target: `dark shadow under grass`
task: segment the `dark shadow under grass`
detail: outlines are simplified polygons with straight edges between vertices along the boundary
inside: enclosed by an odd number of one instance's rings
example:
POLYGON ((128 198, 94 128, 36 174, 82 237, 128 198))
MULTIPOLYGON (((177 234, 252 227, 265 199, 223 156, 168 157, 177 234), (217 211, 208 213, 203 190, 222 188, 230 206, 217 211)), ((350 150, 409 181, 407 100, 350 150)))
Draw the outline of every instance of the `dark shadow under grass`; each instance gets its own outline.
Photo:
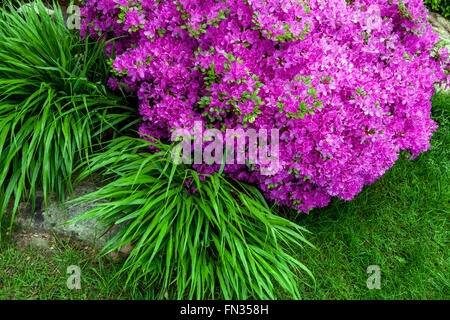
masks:
POLYGON ((316 278, 316 289, 309 282, 302 285, 303 298, 308 299, 450 299, 449 280, 449 207, 450 130, 449 123, 450 94, 441 92, 433 97, 433 119, 439 124, 439 128, 432 138, 432 149, 409 162, 403 154, 397 163, 379 180, 366 188, 352 201, 348 202, 335 199, 328 207, 311 211, 307 217, 303 215, 296 218, 296 222, 314 233, 309 239, 320 251, 305 250, 299 259, 312 271, 316 278), (371 265, 379 265, 381 269, 381 289, 368 289, 366 282, 369 276, 366 269, 371 265))

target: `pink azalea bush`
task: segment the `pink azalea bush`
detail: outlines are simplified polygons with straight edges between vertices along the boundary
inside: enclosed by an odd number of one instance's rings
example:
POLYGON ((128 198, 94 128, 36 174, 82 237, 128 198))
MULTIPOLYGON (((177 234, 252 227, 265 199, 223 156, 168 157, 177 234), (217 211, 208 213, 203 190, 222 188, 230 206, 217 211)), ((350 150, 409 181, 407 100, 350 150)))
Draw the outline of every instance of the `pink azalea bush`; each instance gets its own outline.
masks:
MULTIPOLYGON (((448 52, 437 45, 439 38, 427 21, 427 12, 421 0, 318 0, 300 1, 278 0, 187 0, 173 1, 87 0, 83 11, 85 32, 98 37, 118 38, 110 52, 115 77, 109 81, 112 87, 125 86, 139 97, 142 118, 141 133, 160 139, 168 139, 175 128, 192 128, 195 121, 203 121, 209 128, 279 129, 281 170, 273 176, 263 176, 257 166, 225 165, 224 172, 234 178, 258 185, 268 198, 301 211, 327 205, 333 196, 351 200, 366 185, 381 177, 396 161, 401 150, 408 150, 413 157, 430 148, 430 139, 437 126, 430 118, 431 105, 430 100, 435 90, 434 85, 447 79, 444 70, 449 68, 448 52)), ((203 173, 219 171, 220 164, 196 166, 203 173)))

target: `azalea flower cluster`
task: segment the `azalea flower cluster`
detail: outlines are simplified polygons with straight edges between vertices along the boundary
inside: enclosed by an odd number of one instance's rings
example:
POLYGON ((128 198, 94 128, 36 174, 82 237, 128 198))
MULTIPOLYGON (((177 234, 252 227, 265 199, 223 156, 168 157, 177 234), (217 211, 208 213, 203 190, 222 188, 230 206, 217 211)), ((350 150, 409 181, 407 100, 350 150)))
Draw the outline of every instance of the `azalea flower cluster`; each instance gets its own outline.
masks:
POLYGON ((85 32, 98 37, 116 38, 114 48, 110 48, 111 61, 115 76, 109 83, 113 88, 124 87, 138 95, 142 118, 141 133, 160 139, 169 139, 171 132, 178 128, 192 129, 195 121, 203 121, 207 127, 224 131, 229 128, 280 130, 280 171, 273 176, 262 175, 257 165, 197 165, 199 172, 208 173, 220 170, 234 178, 256 184, 270 200, 305 211, 328 204, 333 196, 351 200, 366 185, 381 177, 396 161, 401 150, 408 150, 413 157, 430 148, 430 139, 437 126, 430 118, 431 102, 435 84, 447 81, 444 70, 449 68, 448 52, 438 44, 440 40, 427 20, 427 12, 421 0, 184 0, 175 1, 87 0, 83 12, 85 32))

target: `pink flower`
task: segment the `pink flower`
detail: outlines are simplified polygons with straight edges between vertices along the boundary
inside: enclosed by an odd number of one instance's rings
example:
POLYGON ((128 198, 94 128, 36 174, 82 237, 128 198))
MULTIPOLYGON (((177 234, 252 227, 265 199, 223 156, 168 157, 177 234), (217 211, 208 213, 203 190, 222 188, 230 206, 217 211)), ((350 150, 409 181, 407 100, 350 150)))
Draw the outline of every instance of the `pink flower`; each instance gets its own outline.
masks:
MULTIPOLYGON (((429 142, 436 125, 430 118, 431 106, 430 100, 436 83, 450 82, 443 69, 450 67, 447 49, 440 49, 436 57, 430 55, 439 39, 429 24, 422 0, 410 0, 405 4, 399 0, 360 0, 349 3, 345 0, 311 0, 303 2, 286 0, 180 0, 177 5, 172 1, 87 0, 83 11, 84 23, 91 36, 116 37, 112 68, 116 75, 108 84, 115 89, 122 83, 139 97, 142 120, 140 131, 159 139, 167 139, 174 128, 192 128, 195 121, 200 120, 209 128, 279 129, 281 171, 271 176, 261 174, 262 167, 233 164, 226 165, 223 172, 230 177, 258 185, 267 197, 281 205, 287 205, 303 211, 327 205, 332 196, 350 200, 366 185, 381 177, 396 161, 401 150, 409 150, 414 157, 431 147, 429 142)), ((220 170, 220 165, 194 165, 199 172, 210 174, 220 170)))

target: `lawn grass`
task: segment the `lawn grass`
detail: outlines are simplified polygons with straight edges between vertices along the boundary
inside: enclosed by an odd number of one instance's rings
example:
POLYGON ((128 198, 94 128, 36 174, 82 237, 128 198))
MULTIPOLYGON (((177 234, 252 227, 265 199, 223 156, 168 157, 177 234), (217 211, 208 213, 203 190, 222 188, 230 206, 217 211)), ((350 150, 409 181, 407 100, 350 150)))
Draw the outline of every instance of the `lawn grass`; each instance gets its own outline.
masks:
POLYGON ((302 289, 304 299, 450 299, 449 280, 449 211, 450 125, 450 93, 441 91, 433 97, 432 117, 439 124, 439 128, 432 138, 432 148, 412 161, 408 161, 405 155, 379 180, 364 189, 353 201, 347 202, 336 199, 326 208, 312 210, 308 216, 297 217, 296 222, 314 233, 309 239, 320 251, 309 250, 301 253, 300 260, 306 264, 316 277, 316 288, 312 287, 310 282, 306 283, 302 289), (379 265, 381 269, 381 290, 369 290, 366 284, 367 278, 371 275, 366 273, 368 265, 379 265))
MULTIPOLYGON (((303 214, 292 217, 301 225, 314 233, 308 238, 319 250, 308 249, 299 253, 299 258, 316 276, 316 287, 306 276, 301 288, 304 299, 450 299, 449 280, 449 209, 450 125, 450 94, 441 92, 433 96, 433 118, 440 126, 433 137, 431 149, 410 162, 404 156, 378 181, 364 189, 353 201, 347 202, 335 199, 328 207, 314 210, 307 216, 303 214), (368 265, 379 265, 381 269, 381 290, 369 290, 366 285, 368 276, 366 272, 368 265)), ((21 248, 6 238, 0 245, 0 299, 152 299, 152 292, 132 292, 123 287, 124 280, 112 277, 120 266, 106 258, 98 260, 94 256, 63 240, 59 241, 55 250, 50 251, 36 248, 21 248), (69 290, 66 286, 66 268, 73 264, 81 266, 82 290, 69 290)))
POLYGON ((37 246, 29 241, 21 241, 28 236, 36 233, 33 231, 15 230, 12 238, 6 231, 7 224, 3 225, 1 232, 3 236, 0 245, 0 300, 103 300, 154 299, 154 294, 150 291, 133 292, 124 286, 125 278, 118 279, 114 275, 120 270, 120 264, 109 257, 98 258, 97 251, 79 242, 53 234, 42 234, 38 232, 40 238, 49 237, 49 244, 48 248, 37 246), (80 267, 81 289, 68 289, 67 281, 71 274, 67 274, 67 268, 74 265, 80 267))
POLYGON ((0 245, 0 300, 18 299, 23 300, 34 299, 57 300, 92 299, 96 300, 115 299, 128 299, 132 297, 138 299, 153 299, 150 292, 144 295, 140 293, 133 294, 123 286, 124 281, 118 280, 114 277, 120 266, 107 258, 96 258, 94 253, 77 247, 67 240, 59 239, 52 250, 32 246, 22 247, 5 238, 0 245), (67 279, 71 276, 67 272, 67 268, 72 265, 79 266, 81 271, 81 290, 67 288, 67 279))

